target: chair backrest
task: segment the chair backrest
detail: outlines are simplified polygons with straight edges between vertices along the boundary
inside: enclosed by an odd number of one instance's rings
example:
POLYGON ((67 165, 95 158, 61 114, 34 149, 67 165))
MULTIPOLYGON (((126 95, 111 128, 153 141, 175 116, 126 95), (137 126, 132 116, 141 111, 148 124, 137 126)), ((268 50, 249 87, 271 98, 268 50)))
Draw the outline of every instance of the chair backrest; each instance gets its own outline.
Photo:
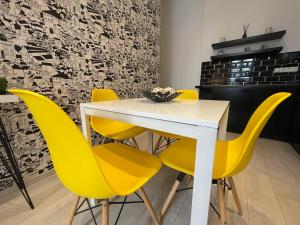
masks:
POLYGON ((198 92, 195 90, 178 90, 178 92, 182 92, 183 93, 179 95, 176 99, 184 99, 197 100, 198 98, 198 92))
POLYGON ((103 101, 114 100, 118 100, 119 98, 115 92, 111 89, 93 89, 92 94, 91 100, 92 102, 103 101))
POLYGON ((242 171, 248 164, 252 156, 255 143, 261 132, 271 116, 279 104, 283 102, 286 99, 291 96, 291 93, 284 92, 280 92, 272 95, 263 102, 259 106, 252 115, 245 128, 242 134, 237 138, 233 140, 228 142, 228 147, 230 148, 239 149, 234 153, 239 155, 236 160, 231 169, 227 173, 231 175, 234 175, 242 171))
POLYGON ((69 190, 78 195, 91 198, 106 198, 115 194, 115 193, 108 184, 94 155, 91 148, 80 130, 66 113, 57 105, 52 101, 45 97, 32 91, 12 89, 8 91, 15 94, 25 101, 25 103, 31 112, 43 135, 47 143, 54 168, 60 180, 69 190))
MULTIPOLYGON (((117 94, 111 89, 95 89, 92 91, 91 102, 107 101, 114 100, 118 100, 119 98, 117 94)), ((113 120, 99 117, 95 117, 91 116, 90 119, 91 127, 102 135, 106 136, 105 135, 105 134, 101 132, 101 127, 102 127, 109 123, 113 122, 113 120)))

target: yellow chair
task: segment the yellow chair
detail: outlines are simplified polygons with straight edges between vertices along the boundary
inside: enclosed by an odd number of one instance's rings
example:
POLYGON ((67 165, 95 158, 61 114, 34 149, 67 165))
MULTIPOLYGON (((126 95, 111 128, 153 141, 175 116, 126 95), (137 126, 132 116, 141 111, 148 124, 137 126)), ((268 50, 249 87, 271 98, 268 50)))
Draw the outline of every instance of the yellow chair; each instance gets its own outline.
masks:
MULTIPOLYGON (((226 225, 226 215, 225 210, 224 195, 222 187, 226 181, 221 179, 229 178, 228 179, 239 214, 242 214, 242 210, 235 187, 235 186, 232 176, 233 176, 241 172, 248 164, 252 156, 255 143, 265 125, 279 104, 291 95, 290 93, 281 92, 273 95, 266 99, 256 110, 251 117, 243 133, 236 139, 228 141, 217 141, 216 146, 213 173, 213 178, 217 185, 219 201, 220 215, 222 225, 226 225)), ((172 145, 160 154, 159 156, 165 165, 181 172, 177 178, 165 202, 161 211, 161 219, 164 216, 177 189, 185 174, 194 175, 194 166, 196 150, 196 141, 193 139, 185 138, 172 145)))
MULTIPOLYGON (((136 141, 135 136, 136 136, 144 132, 147 129, 119 121, 103 118, 95 117, 91 117, 90 122, 91 122, 91 126, 95 131, 103 136, 103 137, 112 139, 120 141, 124 141, 127 140, 131 143, 129 139, 132 139, 132 145, 136 147, 137 148, 139 148, 136 141)), ((119 100, 119 98, 115 92, 113 90, 109 89, 94 89, 92 92, 91 102, 96 102, 114 100, 119 100)), ((104 142, 104 138, 103 140, 102 144, 104 142)))
MULTIPOLYGON (((159 136, 158 141, 157 141, 153 150, 154 155, 156 153, 164 146, 163 143, 166 139, 167 145, 166 143, 167 147, 171 142, 174 142, 171 140, 175 140, 183 138, 182 136, 177 135, 165 132, 154 130, 153 133, 159 136)), ((178 90, 178 92, 182 92, 182 94, 177 97, 176 100, 197 100, 198 98, 198 92, 195 90, 178 90)))
POLYGON ((156 157, 145 152, 139 151, 126 145, 118 143, 110 143, 91 147, 82 134, 80 130, 65 112, 53 102, 47 98, 39 94, 30 91, 11 89, 10 92, 17 95, 23 100, 30 110, 42 133, 47 143, 54 168, 60 180, 64 185, 68 189, 76 195, 74 202, 71 208, 70 215, 66 224, 71 225, 75 214, 77 210, 77 206, 81 197, 87 198, 102 199, 102 225, 109 225, 109 203, 108 199, 116 195, 126 196, 138 190, 148 210, 156 225, 160 224, 157 218, 146 194, 142 186, 157 173, 161 166, 161 161, 156 157))

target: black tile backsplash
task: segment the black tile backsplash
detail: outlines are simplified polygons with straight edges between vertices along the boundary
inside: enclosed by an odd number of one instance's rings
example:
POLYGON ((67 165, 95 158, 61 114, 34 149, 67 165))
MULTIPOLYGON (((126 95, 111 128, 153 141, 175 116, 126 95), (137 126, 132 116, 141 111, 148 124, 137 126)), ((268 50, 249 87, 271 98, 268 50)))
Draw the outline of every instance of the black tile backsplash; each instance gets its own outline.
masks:
POLYGON ((268 59, 270 60, 265 60, 261 61, 261 65, 265 65, 269 66, 270 65, 274 65, 275 63, 275 59, 268 59))
POLYGON ((267 77, 266 76, 265 81, 274 81, 272 82, 276 81, 279 81, 279 77, 271 76, 272 77, 267 77))
POLYGON ((259 77, 252 77, 252 81, 254 82, 258 82, 265 81, 265 77, 261 77, 257 76, 259 77))
POLYGON ((267 66, 255 66, 254 68, 253 66, 253 71, 267 71, 267 66))
POLYGON ((277 55, 267 55, 246 59, 227 61, 216 61, 218 60, 202 62, 201 75, 201 85, 229 84, 257 84, 255 85, 264 84, 300 84, 300 72, 298 67, 298 72, 294 72, 274 73, 275 68, 289 67, 293 67, 300 66, 300 51, 295 52, 281 53, 277 55))
POLYGON ((280 81, 294 81, 295 80, 295 76, 294 75, 290 76, 292 75, 282 75, 284 76, 280 76, 280 81))
POLYGON ((259 76, 264 76, 262 77, 269 76, 273 76, 273 70, 269 70, 267 71, 261 71, 259 74, 259 76))

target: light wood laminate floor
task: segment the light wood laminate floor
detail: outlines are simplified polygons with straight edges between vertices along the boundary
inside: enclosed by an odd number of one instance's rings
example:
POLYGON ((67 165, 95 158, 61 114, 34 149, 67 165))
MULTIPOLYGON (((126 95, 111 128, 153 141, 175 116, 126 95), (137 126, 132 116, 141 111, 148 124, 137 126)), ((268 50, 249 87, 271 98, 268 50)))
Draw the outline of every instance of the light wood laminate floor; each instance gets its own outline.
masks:
MULTIPOLYGON (((289 144, 271 140, 263 139, 259 139, 257 143, 252 161, 246 170, 237 176, 235 178, 237 189, 243 209, 243 216, 238 216, 233 199, 232 194, 228 193, 226 197, 228 222, 229 225, 300 225, 300 157, 292 148, 289 144)), ((0 193, 0 225, 57 225, 64 224, 73 196, 69 191, 64 188, 53 172, 35 182, 32 182, 28 187, 31 196, 36 207, 34 210, 30 210, 19 192, 7 192, 0 193)), ((148 194, 157 212, 161 209, 162 204, 178 173, 164 166, 161 171, 147 184, 145 189, 148 194)), ((177 193, 164 221, 164 225, 188 225, 190 216, 192 190, 177 193)), ((118 225, 152 225, 153 223, 145 208, 142 204, 126 205, 119 221, 118 225)), ((73 225, 85 225, 94 224, 88 211, 87 213, 76 216, 73 225)), ((119 206, 114 205, 110 207, 110 214, 111 224, 115 224, 114 223, 119 206)), ((219 220, 215 213, 211 209, 209 219, 211 225, 215 225, 219 224, 219 220)), ((216 205, 216 187, 212 187, 211 201, 216 205)), ((138 141, 143 147, 147 146, 147 141, 144 141, 145 136, 138 141)), ((101 213, 99 209, 95 209, 95 213, 100 225, 100 217, 101 213)), ((235 134, 228 134, 229 138, 235 137, 235 134)), ((130 199, 135 199, 135 196, 131 196, 130 199)))

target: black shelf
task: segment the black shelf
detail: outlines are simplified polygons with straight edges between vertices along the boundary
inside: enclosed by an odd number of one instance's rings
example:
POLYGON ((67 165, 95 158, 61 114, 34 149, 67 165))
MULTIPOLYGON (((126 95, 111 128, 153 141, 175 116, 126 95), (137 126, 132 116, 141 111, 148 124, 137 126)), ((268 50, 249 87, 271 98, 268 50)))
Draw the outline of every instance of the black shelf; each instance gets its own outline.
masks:
POLYGON ((274 40, 282 38, 286 32, 286 30, 282 30, 282 31, 275 32, 259 35, 246 38, 244 38, 233 40, 217 43, 212 44, 212 48, 214 49, 218 49, 231 47, 243 45, 248 44, 261 42, 274 40))
POLYGON ((270 48, 258 50, 254 50, 245 52, 233 53, 229 54, 225 54, 213 56, 211 56, 211 60, 217 60, 234 59, 239 59, 243 58, 250 57, 267 54, 276 54, 280 52, 283 48, 284 47, 276 47, 274 48, 270 48))

